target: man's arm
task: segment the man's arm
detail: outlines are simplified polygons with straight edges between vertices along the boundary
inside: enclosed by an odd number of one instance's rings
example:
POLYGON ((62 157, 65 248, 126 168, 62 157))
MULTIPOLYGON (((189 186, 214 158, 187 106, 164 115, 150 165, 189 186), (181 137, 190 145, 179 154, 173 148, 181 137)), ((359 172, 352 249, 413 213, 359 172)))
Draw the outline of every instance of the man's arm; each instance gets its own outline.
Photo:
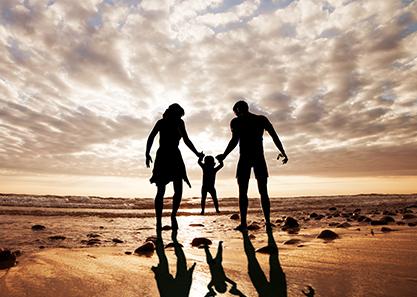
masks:
POLYGON ((159 131, 159 121, 158 121, 153 128, 150 133, 147 140, 145 158, 146 156, 146 164, 147 168, 149 168, 151 163, 153 162, 151 157, 150 155, 150 151, 155 137, 159 131))
POLYGON ((184 142, 189 149, 198 157, 199 157, 203 156, 204 158, 204 153, 202 152, 198 152, 193 144, 189 138, 187 132, 185 128, 185 125, 183 121, 181 121, 180 128, 180 132, 183 138, 184 142))
POLYGON ((216 158, 219 162, 223 161, 232 150, 236 147, 239 142, 239 135, 236 126, 236 118, 232 120, 231 124, 232 136, 223 154, 217 155, 216 158))
POLYGON ((270 121, 266 118, 265 117, 266 123, 265 128, 272 138, 274 143, 279 151, 282 152, 277 156, 278 161, 281 156, 285 158, 282 161, 283 164, 286 164, 288 162, 288 158, 286 154, 282 144, 277 134, 270 121))

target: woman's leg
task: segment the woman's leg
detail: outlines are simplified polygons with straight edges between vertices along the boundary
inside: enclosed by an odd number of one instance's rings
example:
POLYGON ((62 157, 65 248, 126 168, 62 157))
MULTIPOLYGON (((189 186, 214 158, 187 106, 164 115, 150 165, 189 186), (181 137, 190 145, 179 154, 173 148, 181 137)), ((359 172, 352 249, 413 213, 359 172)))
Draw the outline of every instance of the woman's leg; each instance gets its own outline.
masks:
POLYGON ((162 218, 163 204, 163 200, 165 192, 165 185, 161 185, 157 186, 157 192, 154 203, 155 208, 156 220, 156 229, 159 230, 162 228, 162 218))
POLYGON ((177 225, 176 215, 178 211, 181 202, 182 196, 183 186, 182 179, 178 179, 173 181, 174 188, 173 203, 173 207, 171 217, 172 224, 172 228, 175 230, 178 229, 178 223, 177 225))
POLYGON ((204 214, 205 209, 205 205, 207 194, 207 189, 206 191, 205 187, 202 187, 201 194, 201 214, 204 214))

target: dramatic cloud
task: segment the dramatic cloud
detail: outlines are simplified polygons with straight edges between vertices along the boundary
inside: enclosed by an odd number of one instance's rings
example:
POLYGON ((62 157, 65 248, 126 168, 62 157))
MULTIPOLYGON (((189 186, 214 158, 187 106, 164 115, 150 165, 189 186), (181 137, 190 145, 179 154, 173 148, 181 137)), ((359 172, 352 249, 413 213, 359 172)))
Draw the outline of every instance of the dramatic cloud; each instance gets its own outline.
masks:
MULTIPOLYGON (((20 1, 4 0, 0 5, 0 171, 14 174, 25 173, 136 176, 147 177, 150 173, 143 165, 145 140, 152 126, 171 102, 178 102, 186 109, 185 121, 191 138, 199 150, 214 154, 221 153, 230 137, 229 123, 233 116, 231 108, 236 100, 246 98, 254 112, 267 115, 275 126, 289 154, 290 162, 286 167, 270 166, 271 175, 350 176, 417 175, 417 61, 415 50, 417 43, 417 2, 401 0, 383 1, 308 0, 298 1, 230 1, 226 0, 196 1, 95 0, 83 1, 20 1)), ((192 177, 199 178, 200 171, 195 165, 195 158, 184 148, 184 154, 192 177)), ((225 179, 234 175, 236 154, 232 154, 221 176, 225 179)), ((264 137, 269 162, 273 162, 277 153, 269 136, 264 137)))

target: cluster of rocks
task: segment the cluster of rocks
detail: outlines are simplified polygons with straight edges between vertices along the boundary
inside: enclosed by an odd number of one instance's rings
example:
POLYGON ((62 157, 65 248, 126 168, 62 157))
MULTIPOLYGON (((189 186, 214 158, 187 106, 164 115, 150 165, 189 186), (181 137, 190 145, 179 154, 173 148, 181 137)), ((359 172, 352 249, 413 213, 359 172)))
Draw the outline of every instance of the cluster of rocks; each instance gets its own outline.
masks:
MULTIPOLYGON (((83 244, 89 246, 96 246, 101 244, 104 242, 111 242, 115 244, 125 243, 124 242, 124 241, 118 238, 112 238, 114 239, 104 241, 100 239, 102 235, 95 233, 90 233, 88 234, 87 235, 87 239, 83 240, 81 240, 81 244, 83 244)), ((48 236, 47 239, 51 241, 62 241, 67 239, 66 236, 60 235, 51 235, 53 236, 48 236)), ((44 225, 38 224, 36 224, 31 227, 32 231, 37 232, 45 231, 47 229, 44 225)), ((41 249, 46 248, 44 247, 46 246, 42 245, 38 247, 41 249)), ((100 225, 99 229, 104 229, 104 227, 100 225)))

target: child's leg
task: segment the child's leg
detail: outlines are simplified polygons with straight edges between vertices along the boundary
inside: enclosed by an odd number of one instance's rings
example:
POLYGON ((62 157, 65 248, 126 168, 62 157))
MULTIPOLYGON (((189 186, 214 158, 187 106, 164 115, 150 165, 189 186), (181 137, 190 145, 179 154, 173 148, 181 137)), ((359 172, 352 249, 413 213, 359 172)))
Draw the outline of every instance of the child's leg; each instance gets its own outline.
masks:
POLYGON ((216 189, 215 191, 214 187, 210 193, 212 197, 214 204, 215 209, 217 213, 221 212, 219 210, 219 208, 217 196, 216 189))
POLYGON ((205 187, 202 187, 201 194, 201 214, 204 214, 205 209, 205 205, 207 194, 207 189, 206 191, 205 187))

